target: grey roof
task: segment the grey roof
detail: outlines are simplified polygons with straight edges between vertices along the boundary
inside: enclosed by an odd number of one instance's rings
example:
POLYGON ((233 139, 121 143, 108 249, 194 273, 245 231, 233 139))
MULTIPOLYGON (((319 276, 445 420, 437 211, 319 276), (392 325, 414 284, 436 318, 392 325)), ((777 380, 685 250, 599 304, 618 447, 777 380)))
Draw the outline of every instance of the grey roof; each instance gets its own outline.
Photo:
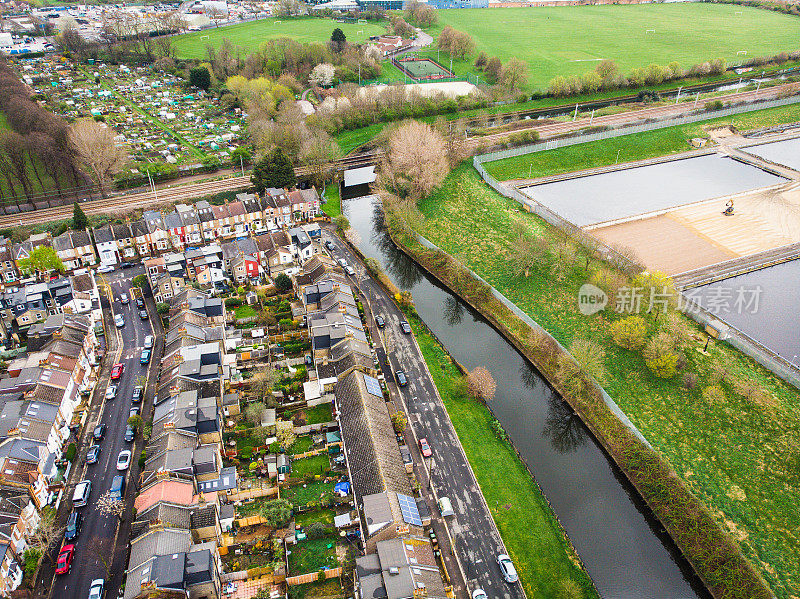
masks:
POLYGON ((139 219, 131 223, 131 229, 134 237, 144 236, 148 233, 147 222, 143 219, 139 219))
POLYGON ((235 467, 231 466, 226 468, 221 469, 219 478, 213 480, 198 482, 198 489, 202 492, 207 492, 218 491, 237 488, 238 484, 235 467))
POLYGON ((174 504, 162 501, 150 507, 136 516, 136 521, 132 526, 131 538, 135 539, 142 534, 146 532, 151 524, 159 523, 167 526, 171 528, 186 529, 190 529, 191 515, 191 508, 182 505, 174 504))
POLYGON ((180 215, 175 212, 165 214, 164 221, 165 227, 169 229, 182 227, 183 225, 180 215))
POLYGON ((192 543, 190 530, 171 528, 160 530, 151 531, 132 541, 129 562, 129 569, 135 568, 142 564, 149 559, 155 556, 186 552, 192 543))
POLYGON ((213 574, 214 566, 211 552, 208 548, 188 553, 185 560, 185 582, 187 586, 191 586, 208 582, 213 580, 213 574))
POLYGON ((105 226, 93 229, 93 233, 94 237, 96 243, 100 243, 109 242, 114 240, 113 233, 109 224, 105 226))
POLYGON ((213 526, 218 522, 217 518, 216 503, 210 503, 205 506, 192 510, 190 520, 192 530, 213 526))
POLYGON ((112 232, 115 240, 126 239, 132 237, 130 226, 124 223, 122 224, 116 224, 112 226, 112 232))

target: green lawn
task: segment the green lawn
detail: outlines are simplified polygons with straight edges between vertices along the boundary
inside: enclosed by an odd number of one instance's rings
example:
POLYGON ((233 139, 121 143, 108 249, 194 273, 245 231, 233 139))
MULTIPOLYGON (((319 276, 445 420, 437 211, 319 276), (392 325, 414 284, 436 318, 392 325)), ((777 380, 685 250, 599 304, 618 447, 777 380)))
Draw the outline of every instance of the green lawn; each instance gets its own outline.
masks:
POLYGON ((332 420, 332 403, 324 403, 316 406, 305 408, 304 410, 306 417, 306 423, 310 425, 313 424, 326 423, 332 420))
POLYGON ((731 124, 741 130, 745 130, 800 121, 800 105, 791 105, 695 123, 655 130, 647 132, 581 144, 484 163, 484 168, 497 179, 503 180, 532 177, 539 177, 614 164, 619 151, 619 162, 628 162, 690 150, 689 140, 693 137, 705 137, 704 129, 712 125, 731 124))
POLYGON ((295 514, 295 522, 297 525, 305 527, 317 522, 321 522, 327 525, 333 525, 335 513, 332 509, 315 509, 306 512, 295 514))
POLYGON ((273 497, 265 497, 267 496, 257 498, 251 501, 242 503, 242 505, 235 507, 236 518, 244 518, 256 515, 260 515, 263 507, 266 503, 274 499, 273 497))
POLYGON ((231 25, 184 34, 173 38, 178 58, 204 58, 207 44, 219 46, 226 37, 235 45, 241 46, 245 53, 252 48, 256 48, 266 39, 286 37, 307 43, 313 42, 326 43, 330 38, 332 31, 338 27, 344 32, 348 41, 355 43, 364 42, 368 37, 385 33, 385 26, 374 23, 338 23, 331 19, 314 17, 304 17, 285 19, 270 18, 244 23, 231 25))
POLYGON ((310 473, 311 474, 318 475, 323 474, 326 469, 330 468, 330 463, 327 453, 318 454, 318 455, 293 461, 292 464, 292 476, 300 478, 310 473))
POLYGON ((296 485, 291 487, 281 488, 280 493, 281 497, 289 500, 295 505, 305 505, 311 502, 318 502, 322 497, 326 498, 332 496, 333 490, 335 486, 335 482, 328 482, 317 481, 311 483, 296 485))
POLYGON ((577 560, 540 489, 508 443, 500 440, 490 427, 491 413, 484 405, 459 392, 460 373, 447 354, 416 317, 409 317, 415 336, 464 449, 505 544, 514 562, 528 598, 570 597, 574 599, 597 596, 590 579, 584 570, 577 565, 577 560))
MULTIPOLYGON (((605 348, 606 389, 660 454, 664 455, 696 496, 710 508, 720 526, 730 533, 779 598, 800 596, 800 535, 796 525, 797 497, 800 492, 800 457, 795 440, 800 429, 800 393, 724 343, 711 343, 709 358, 693 350, 702 348, 706 336, 700 334, 685 355, 685 370, 699 377, 696 386, 687 390, 680 375, 668 380, 656 379, 646 367, 640 353, 623 350, 612 343, 608 324, 620 316, 608 310, 589 318, 577 312, 576 293, 588 276, 584 260, 564 260, 559 281, 546 272, 534 272, 527 278, 515 272, 513 253, 518 225, 553 242, 556 236, 547 224, 487 187, 472 167, 465 164, 452 173, 440 189, 420 205, 427 218, 420 231, 450 254, 455 255, 518 305, 567 347, 576 339, 590 340, 605 348), (701 391, 719 379, 718 367, 724 368, 723 401, 708 400, 701 391), (764 391, 764 397, 746 399, 733 385, 752 383, 764 391)), ((698 332, 698 327, 687 320, 688 325, 698 332)))
MULTIPOLYGON (((797 49, 800 36, 800 19, 770 11, 734 5, 698 3, 619 5, 486 9, 437 10, 439 21, 434 34, 446 25, 468 32, 476 42, 476 53, 483 50, 490 56, 496 55, 504 62, 514 56, 528 64, 529 83, 534 88, 544 88, 555 75, 580 75, 592 69, 600 59, 614 59, 624 73, 654 63, 665 65, 676 60, 685 68, 719 57, 736 64, 744 59, 736 53, 746 49, 748 58, 797 49), (655 33, 645 33, 649 29, 655 29, 655 33)), ((474 55, 469 62, 453 62, 454 71, 458 77, 476 74, 471 65, 474 55)), ((441 63, 449 67, 449 59, 442 53, 441 63)))
POLYGON ((249 305, 243 304, 244 305, 237 306, 234 311, 235 317, 237 319, 242 319, 257 316, 258 312, 253 307, 249 305))
POLYGON ((331 183, 326 188, 324 193, 325 195, 325 202, 323 206, 323 212, 333 219, 341 215, 341 201, 339 187, 338 183, 331 183))
POLYGON ((309 435, 304 435, 297 438, 295 442, 287 453, 295 455, 305 453, 311 449, 313 445, 313 441, 309 435))
POLYGON ((327 538, 313 540, 309 539, 301 541, 295 545, 286 547, 290 553, 288 557, 289 567, 289 574, 293 576, 315 572, 325 567, 334 568, 338 566, 338 561, 336 557, 336 540, 327 538))

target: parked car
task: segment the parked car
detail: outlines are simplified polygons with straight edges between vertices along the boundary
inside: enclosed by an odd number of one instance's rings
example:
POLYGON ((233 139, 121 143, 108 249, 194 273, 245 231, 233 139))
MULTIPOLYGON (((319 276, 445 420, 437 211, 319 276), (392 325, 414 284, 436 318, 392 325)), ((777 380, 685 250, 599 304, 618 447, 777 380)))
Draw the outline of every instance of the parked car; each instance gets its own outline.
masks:
POLYGON ((412 330, 409 324, 405 321, 401 321, 400 323, 400 327, 403 333, 405 334, 409 334, 413 331, 412 330))
POLYGON ((65 540, 70 541, 76 539, 80 532, 82 521, 82 513, 77 511, 72 511, 68 518, 64 536, 65 540))
POLYGON ((105 591, 105 579, 96 579, 91 582, 89 592, 88 599, 103 599, 105 591))
POLYGON ((97 269, 98 271, 99 272, 104 274, 113 272, 115 270, 114 269, 113 265, 103 264, 97 269))
POLYGON ((138 314, 141 320, 147 320, 148 318, 148 314, 146 310, 140 310, 138 314))
POLYGON ((432 450, 428 443, 426 438, 420 438, 419 441, 420 450, 423 457, 432 457, 432 450))
POLYGON ((144 365, 148 364, 150 360, 151 356, 151 350, 149 349, 144 349, 141 354, 140 361, 141 364, 144 365))
POLYGON ((138 309, 144 309, 145 307, 144 301, 140 298, 136 298, 135 302, 138 309))
POLYGON ((99 459, 100 447, 99 445, 91 445, 87 451, 87 455, 86 462, 88 464, 93 464, 97 463, 98 459, 99 459))
POLYGON ((141 401, 143 393, 143 388, 144 387, 138 386, 134 388, 132 395, 132 402, 134 403, 138 403, 141 401))
POLYGON ((472 593, 472 599, 488 599, 488 597, 484 590, 481 588, 476 588, 472 593))
POLYGON ((378 328, 384 328, 385 326, 385 320, 380 316, 375 316, 374 321, 375 319, 375 323, 378 328))
POLYGON ((73 544, 69 544, 62 547, 57 559, 57 567, 55 573, 57 575, 62 575, 67 574, 70 570, 74 555, 74 550, 75 548, 73 544))
POLYGON ((124 318, 122 314, 116 314, 114 318, 115 326, 118 328, 123 328, 125 324, 124 318))
POLYGON ((129 413, 129 417, 135 416, 140 414, 140 410, 139 406, 134 406, 130 408, 129 413))
POLYGON ((116 363, 112 368, 111 374, 110 376, 111 380, 115 380, 119 379, 122 375, 124 371, 124 364, 120 363, 116 363))
POLYGON ((127 295, 128 294, 122 293, 120 296, 120 302, 123 304, 128 304, 130 300, 129 299, 127 295))
POLYGON ((105 399, 108 400, 113 400, 116 396, 117 392, 117 388, 118 389, 116 385, 109 385, 109 386, 106 391, 105 395, 105 399))
POLYGON ((73 496, 73 507, 84 507, 88 502, 91 492, 92 485, 90 480, 83 480, 77 484, 73 496))
POLYGON ((116 466, 118 471, 122 471, 127 470, 130 464, 132 455, 130 450, 124 450, 119 453, 116 466))
POLYGON ((337 261, 340 266, 344 267, 348 266, 348 265, 347 261, 343 258, 339 258, 337 261))
POLYGON ((497 561, 500 568, 501 574, 505 581, 509 583, 516 583, 519 579, 514 566, 509 556, 505 554, 501 554, 497 556, 497 561))
POLYGON ((131 442, 134 440, 135 436, 135 429, 132 425, 127 425, 126 428, 124 435, 124 440, 127 442, 131 442))
POLYGON ((406 386, 408 384, 408 380, 405 374, 402 370, 396 370, 395 373, 395 377, 399 386, 402 387, 406 386))
POLYGON ((344 267, 344 269, 347 274, 351 276, 354 276, 356 273, 352 266, 348 265, 344 267))
POLYGON ((147 335, 144 340, 144 348, 152 348, 154 343, 154 337, 151 335, 147 335))
POLYGON ((135 267, 137 264, 134 262, 124 262, 121 264, 121 268, 126 269, 135 267))
POLYGON ((93 439, 96 441, 101 441, 104 437, 107 430, 107 424, 99 424, 94 428, 93 435, 93 439))

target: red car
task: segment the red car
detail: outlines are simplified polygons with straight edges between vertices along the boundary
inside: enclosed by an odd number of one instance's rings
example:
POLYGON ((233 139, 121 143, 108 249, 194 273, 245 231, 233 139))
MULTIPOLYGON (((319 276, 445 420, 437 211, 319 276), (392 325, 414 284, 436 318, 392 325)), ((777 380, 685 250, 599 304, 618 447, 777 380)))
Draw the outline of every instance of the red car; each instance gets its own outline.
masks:
POLYGON ((70 570, 74 555, 74 545, 72 544, 62 546, 57 561, 56 575, 60 575, 67 574, 70 570))
POLYGON ((121 363, 116 363, 112 368, 110 379, 114 380, 119 379, 123 373, 124 369, 124 365, 121 363))
POLYGON ((420 450, 423 457, 432 457, 432 452, 431 448, 428 443, 426 438, 420 438, 419 441, 420 450))

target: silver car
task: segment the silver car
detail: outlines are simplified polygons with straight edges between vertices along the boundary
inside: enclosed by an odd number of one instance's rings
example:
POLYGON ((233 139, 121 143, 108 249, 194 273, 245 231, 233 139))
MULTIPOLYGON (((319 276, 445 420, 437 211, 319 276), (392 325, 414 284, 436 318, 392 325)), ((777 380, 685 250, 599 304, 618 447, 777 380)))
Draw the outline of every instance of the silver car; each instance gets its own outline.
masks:
POLYGON ((509 556, 505 554, 501 554, 496 557, 500 568, 501 574, 506 582, 511 583, 515 583, 519 580, 514 566, 509 556))

